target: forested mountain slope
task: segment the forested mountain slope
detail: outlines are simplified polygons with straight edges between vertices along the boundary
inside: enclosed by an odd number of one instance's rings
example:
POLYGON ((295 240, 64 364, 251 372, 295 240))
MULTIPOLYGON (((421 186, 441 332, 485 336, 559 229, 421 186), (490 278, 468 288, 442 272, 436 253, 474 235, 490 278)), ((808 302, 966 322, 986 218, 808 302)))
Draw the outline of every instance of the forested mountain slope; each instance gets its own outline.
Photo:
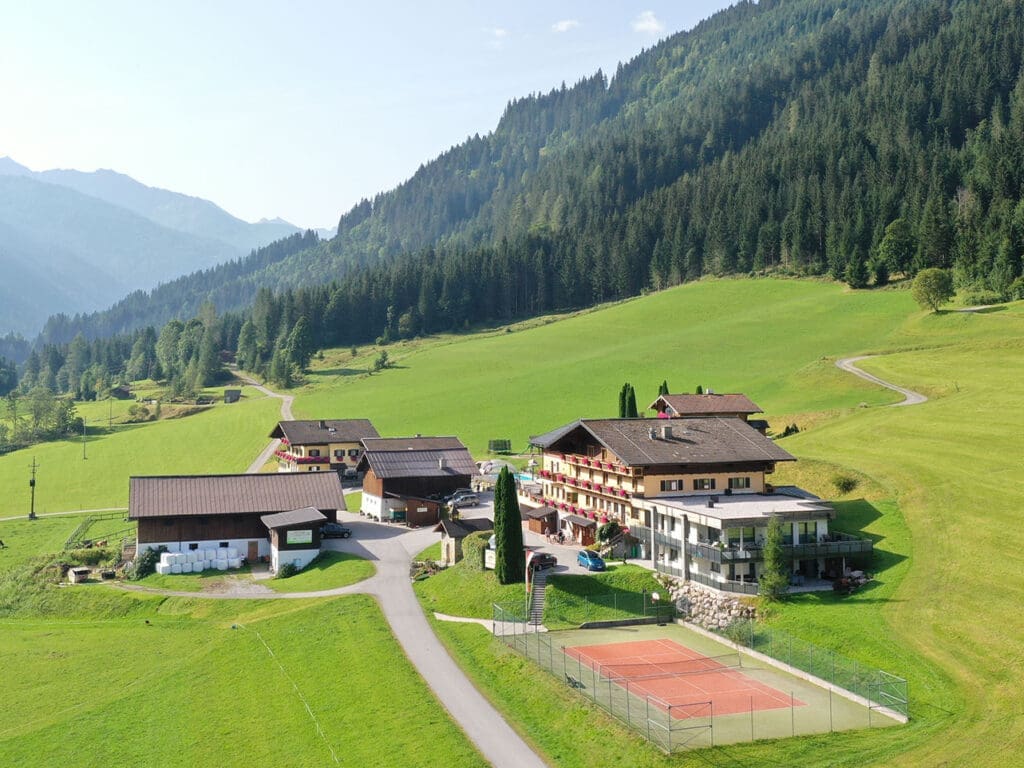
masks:
MULTIPOLYGON (((861 287, 928 266, 953 267, 959 284, 1006 293, 1020 274, 1024 242, 1024 78, 1024 9, 1018 0, 765 0, 739 3, 688 32, 674 35, 621 66, 610 80, 600 72, 574 86, 512 101, 492 134, 472 137, 420 168, 405 184, 354 207, 340 218, 338 236, 326 244, 267 263, 244 259, 235 270, 179 285, 183 299, 197 289, 230 297, 222 309, 243 307, 265 286, 276 290, 323 286, 270 299, 296 306, 312 326, 318 343, 339 344, 464 327, 617 298, 707 275, 767 270, 829 275, 861 287)), ((67 331, 91 334, 100 317, 68 323, 67 331)), ((128 322, 148 323, 146 300, 138 301, 128 322)))

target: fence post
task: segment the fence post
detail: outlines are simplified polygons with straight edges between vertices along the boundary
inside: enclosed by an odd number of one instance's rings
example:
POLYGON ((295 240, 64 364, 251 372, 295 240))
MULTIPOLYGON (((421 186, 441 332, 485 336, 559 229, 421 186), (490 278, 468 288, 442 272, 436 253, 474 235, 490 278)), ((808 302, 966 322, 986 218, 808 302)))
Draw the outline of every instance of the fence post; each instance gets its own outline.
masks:
POLYGON ((626 704, 626 719, 627 725, 631 725, 630 712, 630 700, 629 683, 629 679, 625 680, 626 704))
POLYGON ((795 713, 794 694, 791 690, 791 702, 790 706, 791 712, 791 736, 795 736, 795 713))
POLYGON ((753 696, 750 696, 750 726, 751 742, 755 741, 754 734, 754 718, 753 711, 754 713, 753 704, 753 696))

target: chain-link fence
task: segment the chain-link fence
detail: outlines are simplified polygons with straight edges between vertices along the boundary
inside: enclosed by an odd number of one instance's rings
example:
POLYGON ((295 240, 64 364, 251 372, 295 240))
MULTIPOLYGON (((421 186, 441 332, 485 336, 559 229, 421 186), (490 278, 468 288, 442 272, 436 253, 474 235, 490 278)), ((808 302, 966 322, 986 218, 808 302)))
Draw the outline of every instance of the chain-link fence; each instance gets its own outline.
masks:
POLYGON ((905 679, 847 658, 794 636, 782 630, 762 625, 746 619, 718 632, 736 644, 749 648, 864 698, 873 709, 888 709, 909 718, 908 684, 905 679))
MULTIPOLYGON (((865 706, 837 693, 753 662, 747 655, 718 646, 719 652, 680 664, 677 670, 658 663, 662 670, 652 671, 649 664, 631 670, 631 664, 595 663, 578 651, 578 645, 601 644, 601 629, 545 633, 529 623, 522 604, 494 605, 493 633, 569 687, 632 728, 666 752, 763 739, 892 725, 898 722, 877 711, 878 704, 865 706), (695 681, 692 686, 678 684, 679 679, 695 681), (743 692, 728 692, 736 686, 743 692)), ((651 626, 650 631, 669 631, 651 626)))

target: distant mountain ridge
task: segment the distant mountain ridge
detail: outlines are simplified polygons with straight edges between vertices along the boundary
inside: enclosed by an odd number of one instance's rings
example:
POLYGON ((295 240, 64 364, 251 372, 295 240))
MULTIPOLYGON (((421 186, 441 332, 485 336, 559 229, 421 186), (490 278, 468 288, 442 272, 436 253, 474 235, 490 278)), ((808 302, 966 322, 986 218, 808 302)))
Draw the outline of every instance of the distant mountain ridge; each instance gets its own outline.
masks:
POLYGON ((14 175, 23 176, 69 188, 134 212, 160 225, 203 238, 221 241, 244 253, 300 231, 297 227, 279 218, 250 223, 233 216, 208 200, 142 184, 131 177, 108 169, 100 169, 92 172, 58 169, 34 172, 8 157, 0 158, 0 175, 14 175))
POLYGON ((50 315, 85 313, 108 306, 135 290, 150 289, 179 277, 240 258, 266 244, 300 232, 296 227, 277 218, 252 224, 237 219, 207 200, 146 186, 123 174, 104 170, 89 173, 67 170, 35 172, 4 156, 0 160, 0 265, 5 279, 0 282, 0 333, 11 331, 34 336, 50 315))

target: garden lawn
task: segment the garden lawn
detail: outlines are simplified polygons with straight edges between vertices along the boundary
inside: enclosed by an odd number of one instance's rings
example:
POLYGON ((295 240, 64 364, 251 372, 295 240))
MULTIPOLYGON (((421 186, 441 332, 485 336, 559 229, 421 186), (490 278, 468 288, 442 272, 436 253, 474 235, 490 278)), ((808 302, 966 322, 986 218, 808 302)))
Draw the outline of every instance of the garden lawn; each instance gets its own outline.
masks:
POLYGON ((666 592, 655 579, 651 571, 634 565, 616 565, 609 563, 607 571, 587 575, 553 574, 548 579, 545 597, 544 625, 550 629, 576 628, 585 622, 624 619, 647 615, 654 615, 650 593, 659 591, 666 592))
MULTIPOLYGON (((485 764, 409 664, 395 642, 374 600, 358 595, 319 601, 197 601, 174 598, 140 600, 119 594, 113 598, 145 606, 129 618, 73 621, 26 618, 0 621, 0 658, 4 666, 4 698, 17 706, 0 707, 0 751, 6 764, 61 768, 68 765, 329 765, 390 766, 481 766, 485 764)), ((113 592, 99 585, 84 590, 113 592)))
POLYGON ((29 508, 29 464, 37 461, 36 512, 42 512, 127 506, 128 478, 133 475, 243 473, 269 440, 267 436, 279 418, 280 400, 256 395, 256 390, 246 389, 253 396, 237 404, 216 406, 184 418, 115 427, 105 434, 90 435, 86 444, 87 458, 83 461, 81 438, 41 444, 0 457, 0 486, 6 490, 0 501, 0 517, 27 513, 29 508))
POLYGON ((498 603, 526 602, 525 584, 499 585, 493 571, 481 571, 468 567, 466 559, 432 576, 414 583, 413 587, 422 606, 429 613, 436 612, 453 616, 489 619, 493 618, 493 604, 498 603))
POLYGON ((343 552, 323 551, 316 560, 294 576, 285 579, 275 578, 261 582, 274 591, 283 593, 312 592, 338 588, 364 580, 372 576, 376 569, 372 562, 353 554, 343 552))

